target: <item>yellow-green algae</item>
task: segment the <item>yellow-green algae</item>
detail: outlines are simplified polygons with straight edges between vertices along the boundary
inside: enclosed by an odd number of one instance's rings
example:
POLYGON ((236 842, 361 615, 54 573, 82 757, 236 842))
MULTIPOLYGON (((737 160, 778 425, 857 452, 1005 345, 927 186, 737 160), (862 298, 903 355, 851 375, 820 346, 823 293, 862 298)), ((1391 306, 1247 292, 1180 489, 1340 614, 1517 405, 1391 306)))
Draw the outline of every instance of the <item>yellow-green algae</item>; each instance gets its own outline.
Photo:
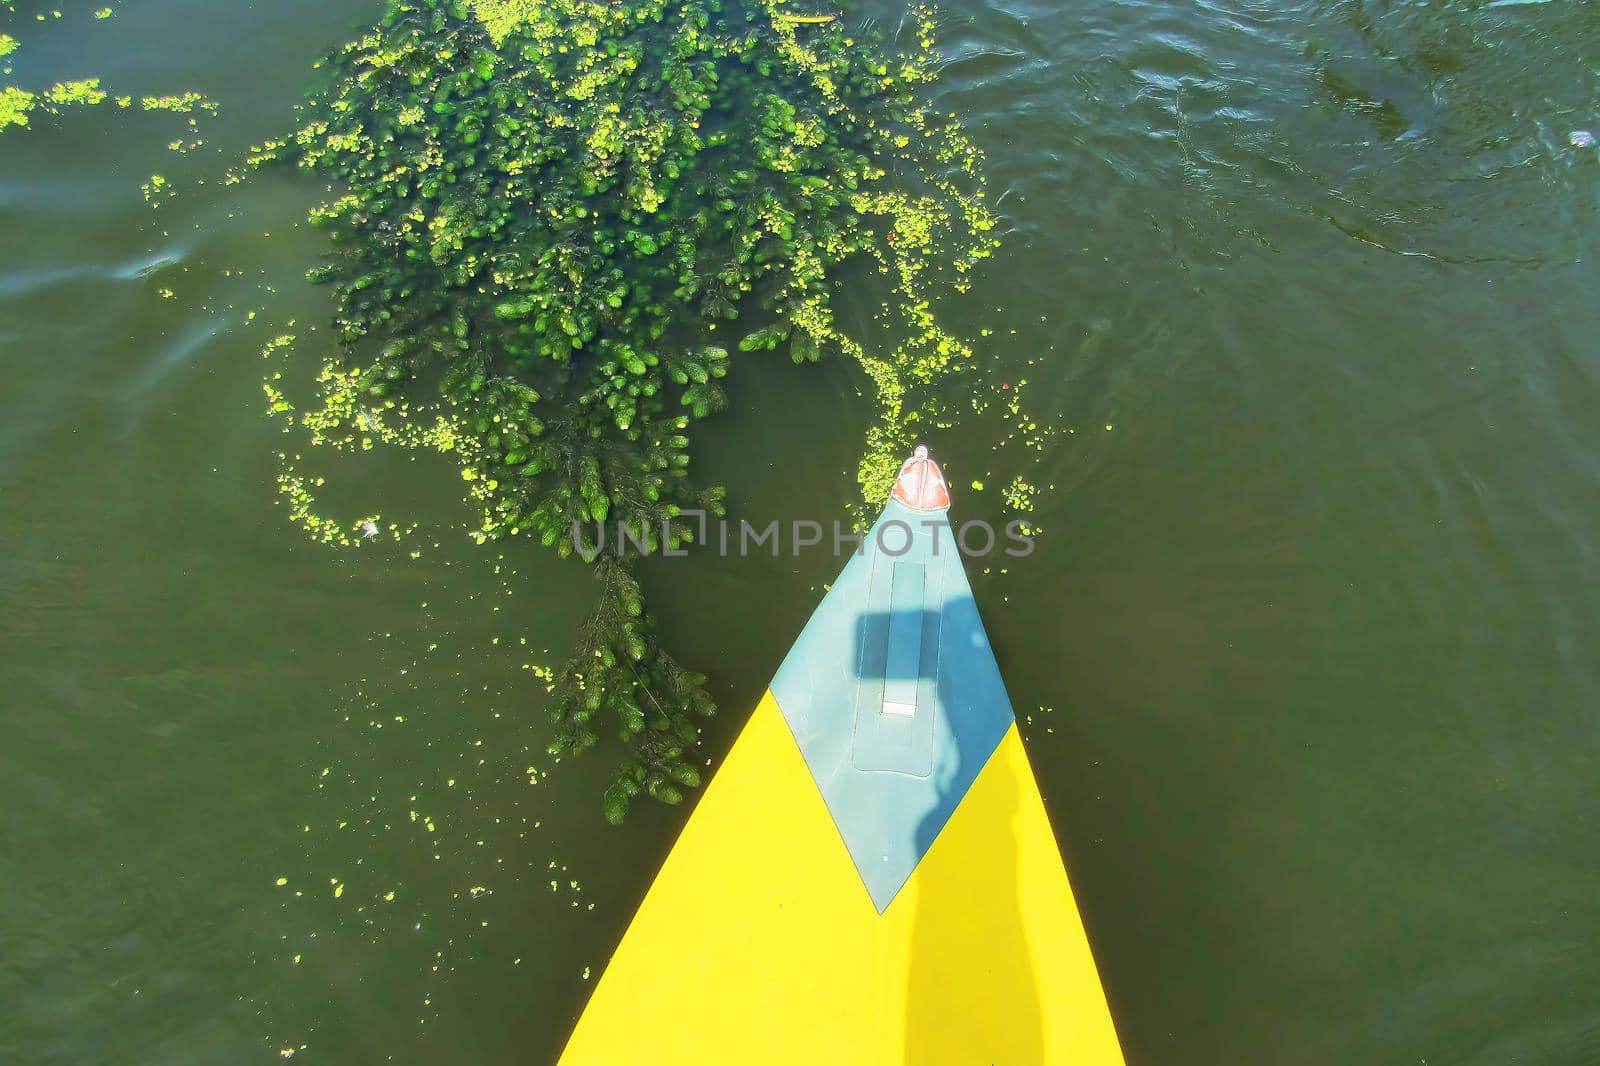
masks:
POLYGON ((11 125, 24 126, 28 125, 28 117, 35 100, 34 94, 11 86, 0 87, 0 131, 11 125))
MULTIPOLYGON (((37 110, 59 115, 63 108, 99 105, 111 97, 101 86, 99 77, 86 78, 65 80, 32 91, 15 85, 0 85, 0 134, 10 127, 29 127, 31 115, 37 110)), ((198 108, 214 113, 218 106, 195 91, 180 94, 142 97, 138 102, 140 110, 188 113, 198 108)), ((10 34, 0 33, 0 57, 6 57, 17 51, 21 44, 10 34)), ((132 96, 117 96, 114 101, 119 107, 128 108, 134 105, 132 96)), ((94 13, 97 20, 109 18, 113 10, 106 8, 94 13)), ((8 66, 0 70, 0 74, 11 75, 13 69, 8 66)), ((61 17, 61 12, 54 12, 55 17, 61 17)))
MULTIPOLYGON (((724 408, 723 376, 779 348, 798 364, 842 356, 860 368, 877 404, 857 475, 864 499, 883 499, 914 434, 943 421, 937 385, 972 362, 972 347, 942 327, 933 308, 941 292, 965 289, 971 268, 995 248, 978 152, 953 118, 929 110, 924 91, 939 69, 931 9, 912 7, 903 50, 838 4, 800 9, 775 0, 391 0, 380 25, 333 56, 334 82, 312 98, 302 127, 254 151, 251 166, 282 160, 334 180, 336 193, 311 215, 331 236, 332 252, 311 278, 335 283, 337 349, 323 352, 315 406, 296 411, 276 369, 266 383, 269 407, 317 445, 351 450, 385 444, 444 452, 458 463, 484 541, 528 532, 561 554, 591 555, 601 592, 570 661, 553 676, 557 753, 593 746, 602 718, 617 727, 633 753, 606 793, 606 815, 617 820, 640 792, 671 803, 699 779, 687 756, 712 705, 702 676, 681 668, 659 644, 625 544, 597 553, 593 523, 623 519, 650 550, 692 540, 691 508, 721 513, 722 489, 695 487, 688 477, 691 424, 724 408), (858 337, 837 325, 832 298, 848 268, 853 288, 877 279, 880 333, 858 337)), ((295 519, 322 541, 346 545, 371 535, 376 516, 334 523, 316 514, 314 492, 321 485, 287 449, 280 483, 295 519)), ((279 358, 294 341, 281 339, 265 354, 279 358)))

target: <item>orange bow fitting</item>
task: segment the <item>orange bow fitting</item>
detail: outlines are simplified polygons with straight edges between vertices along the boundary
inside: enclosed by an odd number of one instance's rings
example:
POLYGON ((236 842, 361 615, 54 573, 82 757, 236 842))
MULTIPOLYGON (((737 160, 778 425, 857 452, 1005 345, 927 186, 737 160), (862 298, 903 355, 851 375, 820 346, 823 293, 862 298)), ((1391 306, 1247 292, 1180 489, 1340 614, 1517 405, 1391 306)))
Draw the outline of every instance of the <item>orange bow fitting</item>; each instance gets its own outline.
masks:
POLYGON ((949 491, 941 469, 925 445, 918 445, 902 466, 890 496, 912 510, 921 511, 943 511, 950 507, 949 491))

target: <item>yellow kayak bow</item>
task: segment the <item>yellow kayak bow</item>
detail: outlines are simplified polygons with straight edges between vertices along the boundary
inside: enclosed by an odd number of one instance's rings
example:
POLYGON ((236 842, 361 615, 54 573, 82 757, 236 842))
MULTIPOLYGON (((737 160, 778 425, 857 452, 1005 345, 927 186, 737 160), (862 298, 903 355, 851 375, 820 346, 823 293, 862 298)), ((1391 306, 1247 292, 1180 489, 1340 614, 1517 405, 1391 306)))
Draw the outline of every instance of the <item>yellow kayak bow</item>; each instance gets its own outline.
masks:
POLYGON ((1120 1047, 1063 864, 945 514, 950 500, 938 467, 922 448, 905 466, 886 510, 818 607, 699 803, 640 906, 564 1051, 563 1066, 621 1066, 628 1063, 966 1066, 1123 1063, 1120 1047))

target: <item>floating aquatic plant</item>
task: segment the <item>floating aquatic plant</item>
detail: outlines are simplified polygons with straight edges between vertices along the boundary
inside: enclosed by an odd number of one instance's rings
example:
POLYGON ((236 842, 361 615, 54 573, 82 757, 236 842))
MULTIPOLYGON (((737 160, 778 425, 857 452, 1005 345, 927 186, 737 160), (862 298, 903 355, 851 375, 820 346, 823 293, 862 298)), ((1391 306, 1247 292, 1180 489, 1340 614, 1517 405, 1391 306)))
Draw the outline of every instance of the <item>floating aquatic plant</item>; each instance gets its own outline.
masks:
POLYGON ((13 86, 0 87, 0 131, 11 125, 24 126, 28 125, 28 116, 32 109, 36 98, 34 94, 13 86))
MULTIPOLYGON (((696 487, 689 475, 692 424, 725 408, 724 377, 779 350, 798 364, 842 356, 861 368, 879 407, 858 474, 865 499, 882 499, 918 426, 936 407, 935 383, 971 357, 971 347, 939 326, 932 303, 993 249, 977 151, 952 119, 930 112, 923 90, 939 69, 930 10, 914 6, 892 41, 837 7, 801 9, 776 0, 390 0, 380 25, 333 56, 333 80, 312 98, 302 128, 253 152, 253 166, 283 160, 333 180, 335 194, 311 214, 330 236, 328 260, 309 276, 334 285, 338 349, 326 355, 319 408, 298 416, 317 442, 349 448, 379 440, 452 452, 480 510, 479 540, 530 534, 560 554, 591 558, 600 592, 571 659, 553 679, 557 753, 590 748, 604 727, 619 731, 633 754, 605 795, 606 815, 618 821, 637 794, 675 803, 699 779, 686 756, 712 706, 702 675, 681 668, 660 645, 629 560, 641 552, 693 540, 692 509, 722 514, 722 489, 696 487), (880 279, 881 337, 851 336, 835 320, 833 297, 845 272, 880 279), (624 521, 637 537, 601 550, 588 531, 604 520, 624 521), (400 428, 417 417, 434 419, 433 437, 400 428)), ((351 527, 321 523, 303 478, 293 472, 298 520, 352 542, 351 527)), ((269 400, 282 414, 290 404, 270 385, 269 400)))
MULTIPOLYGON (((100 79, 93 77, 58 82, 33 92, 14 85, 0 85, 0 134, 10 127, 28 127, 31 113, 39 110, 60 115, 62 108, 99 105, 111 97, 101 88, 100 79)), ((138 101, 139 109, 146 111, 172 111, 187 113, 199 108, 214 113, 218 106, 197 92, 167 96, 145 96, 138 101)), ((0 33, 0 57, 7 57, 19 49, 19 41, 9 34, 0 33)), ((132 108, 136 102, 129 96, 117 96, 114 103, 121 108, 132 108)), ((111 8, 94 14, 100 21, 111 16, 111 8)), ((0 68, 0 74, 11 75, 12 67, 0 68)), ((61 18, 59 10, 53 14, 61 18)))

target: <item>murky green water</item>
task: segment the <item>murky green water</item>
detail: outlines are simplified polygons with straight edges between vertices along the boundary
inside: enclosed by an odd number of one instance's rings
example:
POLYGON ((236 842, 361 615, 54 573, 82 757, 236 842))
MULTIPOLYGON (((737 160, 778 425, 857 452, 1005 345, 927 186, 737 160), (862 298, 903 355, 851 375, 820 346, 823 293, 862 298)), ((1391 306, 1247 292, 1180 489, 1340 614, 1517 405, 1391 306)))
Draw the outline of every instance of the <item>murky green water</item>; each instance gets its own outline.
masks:
MULTIPOLYGON (((1009 570, 972 576, 1076 885, 1129 1060, 1140 1063, 1600 1063, 1600 666, 1600 417, 1600 301, 1596 301, 1600 159, 1568 133, 1600 129, 1599 12, 1580 2, 959 4, 950 19, 943 106, 966 117, 989 158, 1007 241, 959 318, 987 327, 981 412, 937 440, 966 517, 1002 518, 998 486, 1020 470, 1041 486, 1039 552, 1009 570), (1004 401, 1016 388, 1050 432, 1040 453, 1012 438, 1004 401)), ((684 814, 650 805, 610 830, 597 803, 611 757, 551 766, 541 690, 527 667, 558 661, 591 594, 583 571, 527 544, 480 550, 463 537, 459 478, 402 454, 353 465, 357 494, 420 524, 410 540, 340 553, 312 546, 273 503, 279 428, 262 416, 259 346, 289 320, 324 325, 329 296, 299 279, 323 244, 299 223, 321 189, 284 174, 225 189, 215 179, 246 145, 285 129, 318 55, 375 17, 376 2, 239 4, 146 0, 106 20, 19 3, 14 78, 29 85, 94 74, 122 92, 203 91, 223 105, 216 120, 86 109, 0 138, 0 1060, 27 1062, 264 1062, 288 1047, 317 1062, 550 1061, 684 814), (138 185, 158 172, 187 190, 153 210, 138 185)), ((751 521, 840 513, 867 413, 846 366, 749 361, 732 377, 733 410, 708 424, 696 463, 751 521), (778 482, 773 463, 800 452, 816 463, 778 482)), ((725 706, 708 746, 722 752, 837 565, 813 556, 659 562, 645 574, 675 652, 711 673, 725 706)))

